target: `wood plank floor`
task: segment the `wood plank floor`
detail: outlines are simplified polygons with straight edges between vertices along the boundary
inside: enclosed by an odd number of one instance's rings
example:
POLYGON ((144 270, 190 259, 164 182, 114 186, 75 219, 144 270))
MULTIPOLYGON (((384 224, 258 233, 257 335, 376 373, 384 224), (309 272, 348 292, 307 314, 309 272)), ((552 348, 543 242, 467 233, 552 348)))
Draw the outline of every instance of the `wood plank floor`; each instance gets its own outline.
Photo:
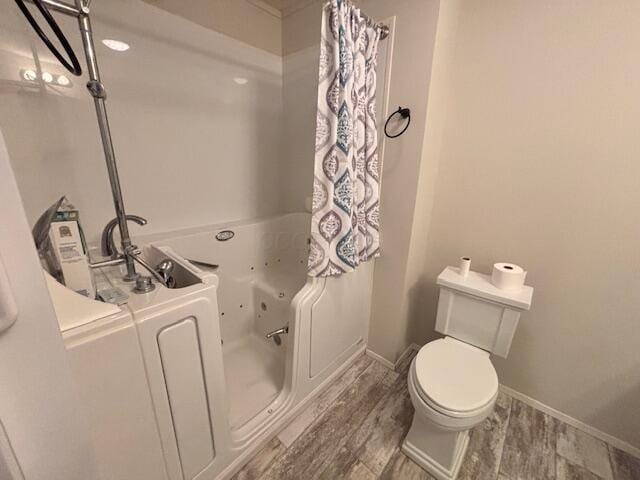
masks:
MULTIPOLYGON (((399 448, 411 422, 413 411, 407 388, 407 375, 411 358, 407 358, 394 372, 362 354, 342 376, 331 384, 235 476, 235 480, 270 479, 319 479, 334 480, 339 479, 372 480, 381 479, 434 480, 431 476, 404 455, 399 448)), ((459 480, 579 480, 640 480, 640 460, 500 392, 494 412, 479 426, 472 431, 468 450, 459 476, 459 480)))

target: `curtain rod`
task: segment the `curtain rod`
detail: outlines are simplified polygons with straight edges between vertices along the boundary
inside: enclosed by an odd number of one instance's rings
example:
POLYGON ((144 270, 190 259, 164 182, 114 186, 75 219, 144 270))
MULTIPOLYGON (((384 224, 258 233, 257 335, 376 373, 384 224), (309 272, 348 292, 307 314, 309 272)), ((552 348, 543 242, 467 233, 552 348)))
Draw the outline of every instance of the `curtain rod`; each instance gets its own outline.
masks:
POLYGON ((380 33, 380 40, 384 40, 389 36, 390 30, 389 26, 381 22, 376 22, 369 16, 360 11, 360 16, 363 17, 369 26, 379 29, 380 33))
POLYGON ((380 23, 375 25, 380 29, 380 40, 384 40, 388 37, 390 33, 390 29, 388 25, 380 23))

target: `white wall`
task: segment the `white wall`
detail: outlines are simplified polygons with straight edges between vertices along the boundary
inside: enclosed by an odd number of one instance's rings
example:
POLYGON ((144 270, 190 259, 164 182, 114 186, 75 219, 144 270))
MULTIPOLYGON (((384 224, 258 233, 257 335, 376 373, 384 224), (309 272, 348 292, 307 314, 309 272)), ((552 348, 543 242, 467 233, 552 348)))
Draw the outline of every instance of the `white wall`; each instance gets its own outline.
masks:
MULTIPOLYGON (((108 105, 127 211, 149 218, 145 233, 272 214, 281 211, 282 58, 212 31, 138 1, 113 0, 93 3, 92 15, 96 40, 113 37, 130 43, 131 50, 118 54, 98 43, 98 53, 104 83, 108 91, 108 105), (243 76, 250 81, 241 87, 232 80, 243 76)), ((95 239, 103 225, 114 216, 108 181, 92 101, 84 86, 87 78, 72 78, 73 89, 32 87, 20 79, 20 69, 40 67, 54 73, 64 73, 36 36, 32 33, 13 2, 0 3, 0 120, 31 224, 59 196, 66 193, 81 210, 82 220, 89 239, 95 239)), ((72 20, 57 15, 78 53, 82 53, 76 26, 72 20)))
POLYGON ((281 12, 261 0, 144 0, 145 2, 187 19, 198 24, 277 55, 282 55, 282 31, 281 12))
POLYGON ((416 295, 426 300, 411 320, 411 339, 422 344, 433 336, 433 324, 437 295, 434 278, 446 264, 455 264, 460 255, 471 255, 474 269, 489 272, 492 262, 504 260, 521 264, 529 270, 528 281, 535 289, 532 310, 523 316, 508 359, 494 359, 502 383, 640 448, 640 301, 639 250, 640 170, 640 137, 637 126, 640 115, 640 58, 635 47, 640 44, 640 4, 634 2, 498 0, 462 3, 450 80, 452 94, 446 97, 446 115, 439 160, 434 207, 426 247, 428 254, 422 276, 415 285, 416 295))
POLYGON ((301 1, 299 6, 283 16, 282 43, 283 57, 304 49, 311 46, 319 44, 323 2, 322 0, 309 0, 306 4, 301 1))
POLYGON ((428 105, 416 194, 416 206, 412 217, 407 220, 411 222, 411 235, 404 288, 403 302, 398 319, 399 323, 397 339, 396 355, 400 355, 413 343, 424 343, 421 338, 417 342, 415 329, 423 331, 426 325, 432 328, 432 318, 424 312, 425 289, 433 289, 433 279, 425 279, 424 268, 427 256, 430 251, 428 241, 430 224, 434 207, 436 185, 445 129, 449 110, 449 100, 452 93, 452 71, 454 67, 454 55, 457 42, 457 29, 460 10, 464 0, 448 0, 440 4, 436 37, 431 72, 431 79, 428 94, 428 105))
MULTIPOLYGON (((283 173, 287 187, 283 191, 283 204, 286 211, 297 212, 305 210, 305 198, 310 197, 312 193, 315 146, 315 136, 318 84, 318 74, 320 49, 319 43, 283 56, 283 110, 284 114, 283 129, 283 149, 285 166, 283 173)), ((283 23, 285 32, 292 23, 290 18, 285 18, 283 23)), ((317 23, 317 30, 319 40, 320 11, 318 12, 317 23)))

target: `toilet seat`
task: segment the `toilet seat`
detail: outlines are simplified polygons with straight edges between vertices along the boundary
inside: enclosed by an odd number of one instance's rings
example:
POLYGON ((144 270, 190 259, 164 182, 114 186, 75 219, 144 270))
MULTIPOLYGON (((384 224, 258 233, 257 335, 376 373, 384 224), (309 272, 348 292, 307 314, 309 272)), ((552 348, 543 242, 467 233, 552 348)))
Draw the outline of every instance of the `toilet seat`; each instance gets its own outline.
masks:
POLYGON ((492 407, 498 393, 498 378, 487 352, 450 337, 428 343, 420 349, 412 365, 413 382, 419 397, 430 407, 448 417, 459 418, 475 417, 492 407))

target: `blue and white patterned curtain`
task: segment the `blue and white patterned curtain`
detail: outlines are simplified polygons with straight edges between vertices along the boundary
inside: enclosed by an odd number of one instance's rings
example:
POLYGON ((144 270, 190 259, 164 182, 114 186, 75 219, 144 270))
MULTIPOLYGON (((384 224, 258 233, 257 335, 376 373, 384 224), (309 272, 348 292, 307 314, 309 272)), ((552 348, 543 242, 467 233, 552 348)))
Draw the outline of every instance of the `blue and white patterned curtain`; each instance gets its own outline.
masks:
POLYGON ((311 276, 333 276, 352 271, 362 262, 379 255, 379 184, 378 145, 376 119, 376 70, 379 29, 372 26, 348 0, 330 0, 323 9, 315 154, 312 220, 308 269, 311 276))

